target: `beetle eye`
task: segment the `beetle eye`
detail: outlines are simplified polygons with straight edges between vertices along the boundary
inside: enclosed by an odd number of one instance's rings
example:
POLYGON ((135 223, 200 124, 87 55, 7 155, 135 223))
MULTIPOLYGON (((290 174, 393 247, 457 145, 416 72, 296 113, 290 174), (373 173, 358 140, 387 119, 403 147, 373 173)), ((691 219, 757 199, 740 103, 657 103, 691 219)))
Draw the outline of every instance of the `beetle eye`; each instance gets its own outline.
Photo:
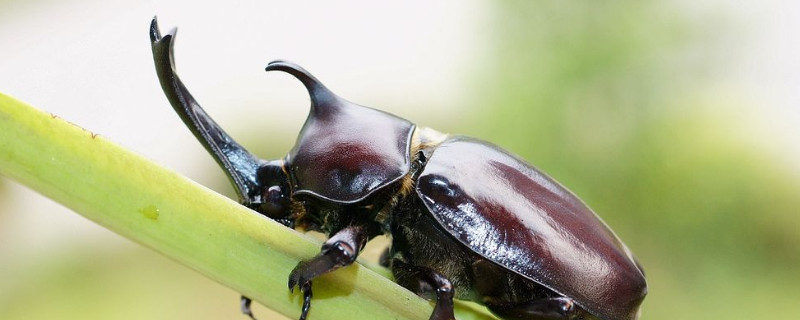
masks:
POLYGON ((288 215, 287 209, 288 207, 288 198, 284 194, 280 186, 274 185, 265 190, 263 197, 263 202, 259 208, 261 213, 271 218, 282 218, 288 215))

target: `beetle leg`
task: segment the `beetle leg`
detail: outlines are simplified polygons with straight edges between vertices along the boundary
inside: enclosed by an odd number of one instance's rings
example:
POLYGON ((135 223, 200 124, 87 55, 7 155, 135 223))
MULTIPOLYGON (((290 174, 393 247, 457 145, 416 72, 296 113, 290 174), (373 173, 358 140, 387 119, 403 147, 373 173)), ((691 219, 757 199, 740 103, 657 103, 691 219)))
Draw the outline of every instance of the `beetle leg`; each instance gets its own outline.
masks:
POLYGON ((382 253, 379 258, 379 264, 384 267, 389 268, 391 265, 391 247, 387 247, 382 253))
POLYGON ((335 270, 353 263, 369 238, 367 228, 357 225, 351 225, 338 232, 323 245, 319 254, 312 259, 300 262, 294 269, 289 276, 288 286, 292 293, 295 286, 299 287, 304 296, 304 303, 300 320, 306 319, 310 306, 311 295, 311 280, 321 275, 335 270))
POLYGON ((504 319, 511 320, 540 319, 574 319, 578 316, 583 313, 582 309, 576 305, 572 299, 564 297, 552 297, 509 305, 491 305, 487 306, 493 313, 504 319))
POLYGON ((434 270, 424 267, 411 265, 396 259, 392 261, 392 270, 396 279, 397 283, 421 296, 426 297, 427 294, 435 290, 436 302, 434 309, 429 320, 455 320, 453 308, 454 289, 449 279, 434 270))
POLYGON ((250 317, 252 320, 256 320, 252 312, 251 307, 252 300, 248 297, 242 295, 240 300, 241 304, 240 303, 241 312, 246 315, 250 317))

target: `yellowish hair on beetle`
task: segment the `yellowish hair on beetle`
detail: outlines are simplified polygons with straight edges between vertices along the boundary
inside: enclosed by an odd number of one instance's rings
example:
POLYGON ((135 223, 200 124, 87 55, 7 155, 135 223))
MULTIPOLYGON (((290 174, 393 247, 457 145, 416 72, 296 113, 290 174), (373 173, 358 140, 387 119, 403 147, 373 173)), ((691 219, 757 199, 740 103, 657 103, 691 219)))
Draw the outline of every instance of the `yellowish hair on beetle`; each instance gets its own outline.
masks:
MULTIPOLYGON (((428 150, 433 149, 444 141, 448 136, 448 134, 442 133, 427 127, 416 127, 412 135, 411 141, 410 156, 413 162, 414 161, 419 151, 428 150)), ((403 197, 411 193, 414 183, 413 178, 414 172, 410 172, 403 177, 400 183, 401 185, 398 193, 403 197)))

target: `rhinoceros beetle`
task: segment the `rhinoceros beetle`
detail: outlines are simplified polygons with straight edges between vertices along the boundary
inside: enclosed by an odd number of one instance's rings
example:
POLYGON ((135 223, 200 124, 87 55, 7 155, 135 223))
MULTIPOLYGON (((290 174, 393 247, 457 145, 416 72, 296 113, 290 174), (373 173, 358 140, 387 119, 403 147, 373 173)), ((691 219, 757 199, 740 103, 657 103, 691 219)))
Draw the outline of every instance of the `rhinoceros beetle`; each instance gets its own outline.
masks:
MULTIPOLYGON (((289 290, 299 287, 304 299, 300 320, 309 314, 313 278, 352 264, 369 239, 382 234, 391 234, 391 245, 381 262, 391 269, 397 283, 420 295, 436 299, 430 320, 453 319, 453 298, 478 302, 502 319, 565 319, 598 318, 608 320, 637 319, 647 288, 644 272, 629 250, 596 214, 566 188, 521 159, 488 142, 467 137, 442 134, 393 115, 349 102, 334 94, 306 70, 288 61, 272 61, 265 70, 286 72, 298 79, 310 93, 311 109, 295 145, 283 159, 266 161, 254 156, 225 133, 201 108, 175 73, 173 58, 174 30, 162 36, 154 18, 150 28, 151 44, 160 84, 174 110, 229 176, 242 204, 267 217, 292 228, 319 231, 329 236, 316 257, 300 262, 288 276, 289 290)), ((249 298, 242 296, 242 312, 252 317, 249 298)))

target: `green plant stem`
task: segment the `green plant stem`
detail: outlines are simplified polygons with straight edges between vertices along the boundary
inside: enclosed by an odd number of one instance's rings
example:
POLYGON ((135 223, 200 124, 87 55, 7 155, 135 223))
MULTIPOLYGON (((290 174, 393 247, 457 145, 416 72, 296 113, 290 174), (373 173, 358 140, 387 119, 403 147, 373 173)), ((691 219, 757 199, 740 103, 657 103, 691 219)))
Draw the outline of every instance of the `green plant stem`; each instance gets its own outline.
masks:
MULTIPOLYGON (((40 111, 0 93, 0 173, 14 179, 108 229, 159 252, 249 297, 282 314, 295 318, 299 316, 302 299, 299 293, 291 294, 287 287, 287 275, 299 261, 314 256, 319 250, 319 242, 258 215, 233 201, 118 146, 98 135, 45 112, 40 111)), ((351 266, 315 279, 311 319, 428 319, 432 305, 357 262, 351 266)), ((494 319, 481 307, 461 304, 457 310, 458 319, 494 319)), ((237 312, 232 300, 232 313, 237 312)))

